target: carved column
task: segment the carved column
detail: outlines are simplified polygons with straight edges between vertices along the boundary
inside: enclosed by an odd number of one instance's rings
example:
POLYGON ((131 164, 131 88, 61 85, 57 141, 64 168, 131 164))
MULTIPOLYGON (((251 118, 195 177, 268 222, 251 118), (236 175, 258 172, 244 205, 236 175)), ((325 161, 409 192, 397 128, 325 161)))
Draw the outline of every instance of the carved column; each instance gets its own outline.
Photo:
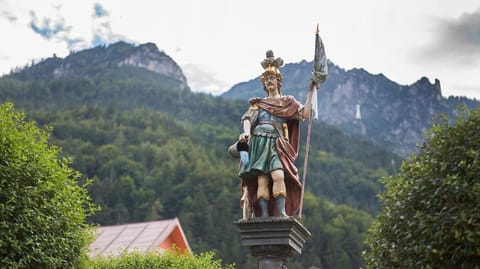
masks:
POLYGON ((268 269, 287 268, 288 259, 294 255, 301 254, 305 241, 309 238, 311 234, 299 221, 292 217, 285 218, 275 217, 267 218, 253 218, 247 221, 240 220, 235 223, 239 230, 242 245, 249 248, 252 256, 256 257, 258 264, 258 269, 268 269))

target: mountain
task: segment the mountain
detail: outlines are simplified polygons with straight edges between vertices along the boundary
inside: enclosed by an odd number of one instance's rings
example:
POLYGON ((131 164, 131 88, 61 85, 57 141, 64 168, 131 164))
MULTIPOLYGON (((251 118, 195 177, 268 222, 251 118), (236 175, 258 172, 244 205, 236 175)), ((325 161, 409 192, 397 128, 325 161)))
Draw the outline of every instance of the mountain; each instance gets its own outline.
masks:
POLYGON ((232 101, 202 93, 193 93, 188 86, 182 70, 171 57, 159 50, 155 44, 151 43, 142 44, 137 46, 120 41, 108 46, 101 46, 72 53, 64 59, 55 56, 45 59, 38 63, 10 73, 0 79, 0 102, 11 101, 18 107, 29 110, 48 110, 55 111, 83 105, 96 105, 112 107, 120 109, 147 108, 155 109, 169 113, 180 119, 187 119, 192 121, 205 120, 212 122, 238 122, 238 115, 244 110, 243 105, 236 101, 232 101))
POLYGON ((64 78, 96 76, 103 74, 108 71, 109 73, 123 67, 142 68, 170 79, 178 81, 183 88, 187 86, 186 79, 180 67, 167 55, 163 52, 159 51, 156 45, 152 43, 146 43, 138 46, 134 46, 125 42, 120 41, 107 47, 100 46, 75 53, 73 52, 64 59, 54 56, 22 70, 10 73, 10 77, 21 80, 44 79, 60 79, 64 78))
MULTIPOLYGON (((237 161, 227 156, 226 148, 236 140, 240 132, 240 117, 248 106, 247 101, 233 100, 211 95, 191 92, 175 62, 150 43, 137 46, 121 42, 106 47, 102 46, 73 53, 63 59, 52 57, 0 78, 0 103, 13 102, 16 109, 24 111, 28 119, 33 119, 41 126, 52 126, 51 143, 61 147, 63 156, 71 158, 73 167, 82 173, 82 183, 90 179, 89 192, 94 202, 103 208, 88 221, 102 225, 128 223, 176 217, 180 219, 190 245, 195 252, 213 251, 226 263, 236 262, 237 268, 252 268, 255 261, 249 260, 246 252, 240 244, 236 228, 231 222, 240 218, 241 211, 238 205, 240 196, 240 181, 237 175, 237 161)), ((289 268, 358 268, 362 266, 363 238, 379 206, 376 196, 382 189, 379 178, 393 174, 401 163, 401 157, 377 145, 344 133, 336 127, 321 122, 313 127, 309 159, 303 222, 313 233, 301 255, 289 264, 289 268)), ((302 147, 297 165, 302 170, 306 122, 302 126, 302 147)))
MULTIPOLYGON (((326 82, 321 85, 318 95, 319 119, 324 122, 338 127, 347 133, 357 135, 384 147, 404 157, 416 152, 416 145, 423 142, 422 133, 430 128, 433 117, 442 113, 453 119, 459 116, 457 105, 465 105, 472 109, 480 106, 478 100, 473 100, 463 97, 442 97, 440 81, 436 79, 433 85, 427 78, 423 77, 411 85, 400 85, 390 80, 382 74, 373 75, 362 69, 353 69, 347 71, 328 61, 329 73, 326 82)), ((298 63, 287 64, 280 69, 284 77, 282 88, 283 94, 294 95, 301 103, 305 100, 313 62, 302 61, 298 63)), ((265 95, 259 77, 246 82, 235 85, 221 96, 238 100, 246 100, 250 97, 265 95)))

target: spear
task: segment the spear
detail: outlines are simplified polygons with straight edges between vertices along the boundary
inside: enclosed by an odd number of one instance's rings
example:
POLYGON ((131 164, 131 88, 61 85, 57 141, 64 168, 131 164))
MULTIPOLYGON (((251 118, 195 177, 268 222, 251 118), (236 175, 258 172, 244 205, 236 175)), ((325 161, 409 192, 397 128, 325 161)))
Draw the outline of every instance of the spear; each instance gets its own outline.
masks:
POLYGON ((299 218, 302 218, 303 201, 305 188, 307 171, 308 163, 308 159, 311 136, 311 130, 313 118, 318 119, 317 91, 322 83, 326 80, 328 73, 327 60, 324 46, 319 34, 319 27, 317 23, 317 27, 315 35, 315 51, 313 68, 311 76, 311 81, 316 89, 313 93, 311 107, 312 105, 312 115, 310 115, 308 123, 307 132, 304 163, 303 172, 302 184, 301 197, 299 211, 299 218))

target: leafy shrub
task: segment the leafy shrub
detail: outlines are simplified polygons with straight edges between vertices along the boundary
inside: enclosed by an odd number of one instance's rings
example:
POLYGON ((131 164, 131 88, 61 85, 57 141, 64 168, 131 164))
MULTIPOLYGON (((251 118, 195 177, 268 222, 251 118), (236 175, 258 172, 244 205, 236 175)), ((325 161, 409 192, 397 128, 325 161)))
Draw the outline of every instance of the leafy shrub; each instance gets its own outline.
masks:
POLYGON ((364 253, 370 268, 480 268, 480 262, 480 179, 480 110, 474 111, 463 110, 463 114, 452 127, 446 118, 432 127, 431 132, 426 138, 426 143, 421 147, 418 155, 411 158, 402 165, 401 172, 392 178, 384 178, 387 190, 381 197, 383 209, 372 226, 368 240, 369 250, 364 253))
MULTIPOLYGON (((95 258, 90 261, 89 268, 94 269, 124 269, 131 268, 142 269, 147 268, 170 269, 175 269, 179 268, 186 269, 222 269, 221 260, 213 260, 214 253, 209 252, 198 254, 186 254, 175 251, 169 251, 160 255, 153 253, 144 254, 137 252, 125 252, 118 256, 119 257, 109 256, 105 257, 101 256, 95 258)), ((234 265, 229 265, 226 268, 234 269, 234 265)))
POLYGON ((92 237, 91 229, 85 222, 86 217, 94 212, 94 206, 90 203, 86 188, 77 184, 80 174, 69 167, 70 161, 64 158, 58 158, 59 148, 47 145, 48 130, 41 130, 32 122, 25 122, 23 114, 14 111, 12 104, 8 103, 0 106, 0 268, 78 268, 86 256, 86 248, 92 237))

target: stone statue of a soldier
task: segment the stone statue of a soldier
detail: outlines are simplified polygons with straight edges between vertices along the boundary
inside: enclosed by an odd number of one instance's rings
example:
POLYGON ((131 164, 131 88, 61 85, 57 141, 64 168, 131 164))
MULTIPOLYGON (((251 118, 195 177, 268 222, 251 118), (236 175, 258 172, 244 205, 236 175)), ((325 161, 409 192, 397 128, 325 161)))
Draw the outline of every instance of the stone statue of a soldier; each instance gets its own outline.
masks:
MULTIPOLYGON (((236 145, 243 145, 244 154, 248 151, 248 156, 242 156, 239 174, 242 180, 242 188, 245 205, 250 204, 255 217, 263 217, 278 216, 282 217, 293 216, 297 213, 300 204, 302 187, 298 174, 298 170, 294 163, 298 155, 299 139, 299 121, 309 118, 311 114, 311 104, 312 96, 315 86, 314 81, 310 85, 305 107, 292 96, 280 94, 283 77, 279 70, 283 63, 282 58, 275 58, 272 51, 267 51, 266 58, 261 63, 264 70, 260 78, 267 96, 262 98, 251 98, 249 102, 250 106, 241 119, 243 130, 236 145)), ((251 216, 246 216, 244 207, 244 220, 251 216)))

